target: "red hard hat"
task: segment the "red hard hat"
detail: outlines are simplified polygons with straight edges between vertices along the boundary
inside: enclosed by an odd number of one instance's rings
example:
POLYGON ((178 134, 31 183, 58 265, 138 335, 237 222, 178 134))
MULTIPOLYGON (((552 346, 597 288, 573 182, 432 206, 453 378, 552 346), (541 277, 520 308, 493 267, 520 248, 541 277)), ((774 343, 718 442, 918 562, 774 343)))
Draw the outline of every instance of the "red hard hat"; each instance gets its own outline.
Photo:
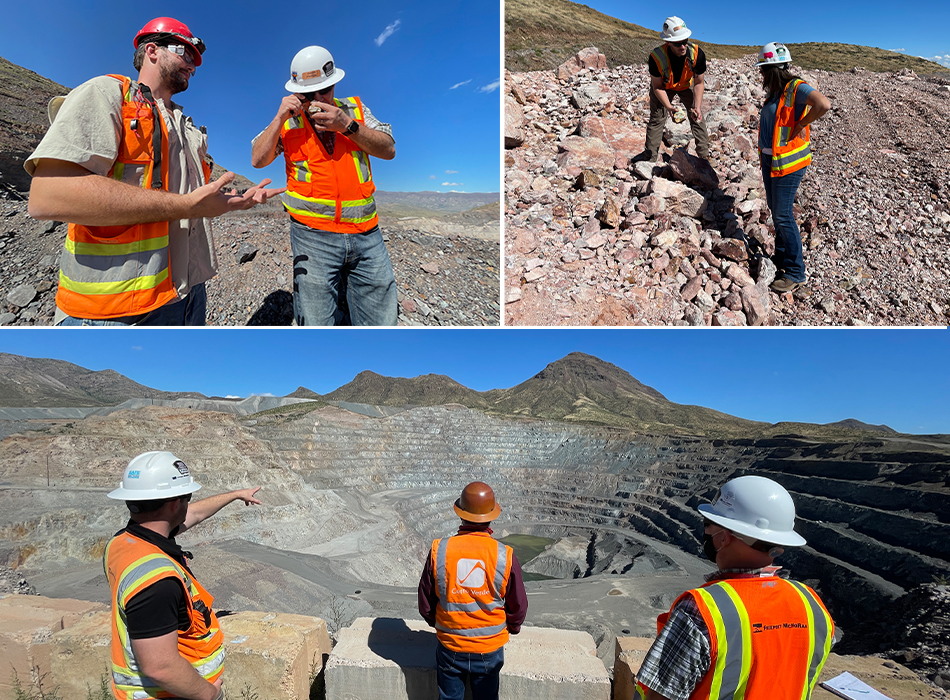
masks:
POLYGON ((193 49, 192 54, 195 67, 200 66, 202 62, 201 56, 206 48, 204 42, 199 38, 194 36, 187 25, 173 18, 165 17, 158 17, 148 22, 136 35, 133 41, 134 47, 138 48, 139 42, 142 37, 158 34, 164 34, 180 38, 193 49))

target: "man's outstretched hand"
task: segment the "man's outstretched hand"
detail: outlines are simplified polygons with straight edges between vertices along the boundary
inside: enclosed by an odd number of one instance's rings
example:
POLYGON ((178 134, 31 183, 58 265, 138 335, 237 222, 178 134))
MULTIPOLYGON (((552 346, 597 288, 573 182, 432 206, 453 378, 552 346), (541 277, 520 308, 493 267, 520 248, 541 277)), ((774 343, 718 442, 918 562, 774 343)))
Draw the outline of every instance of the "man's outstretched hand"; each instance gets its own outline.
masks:
POLYGON ((235 173, 228 171, 219 178, 195 190, 188 196, 192 196, 195 201, 195 217, 205 217, 212 218, 229 212, 249 209, 259 204, 263 204, 271 198, 284 192, 287 188, 271 189, 265 187, 271 183, 271 179, 266 179, 239 195, 234 188, 227 192, 223 190, 235 180, 235 173))

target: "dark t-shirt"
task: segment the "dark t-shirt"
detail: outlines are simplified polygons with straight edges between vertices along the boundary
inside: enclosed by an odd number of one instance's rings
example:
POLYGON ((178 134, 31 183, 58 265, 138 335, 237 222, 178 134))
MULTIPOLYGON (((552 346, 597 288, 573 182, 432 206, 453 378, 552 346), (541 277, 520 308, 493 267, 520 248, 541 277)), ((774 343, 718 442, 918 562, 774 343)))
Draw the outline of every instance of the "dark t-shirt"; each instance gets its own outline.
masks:
MULTIPOLYGON (((674 81, 678 80, 682 73, 684 65, 687 56, 679 57, 672 52, 668 52, 672 74, 674 81)), ((693 71, 694 75, 700 75, 705 73, 707 68, 705 55, 701 47, 698 47, 697 57, 693 67, 693 71)), ((648 67, 651 76, 658 77, 662 77, 660 70, 653 55, 651 53, 648 60, 648 67)))
MULTIPOLYGON (((177 578, 165 578, 145 588, 130 599, 126 606, 127 623, 130 638, 135 639, 153 638, 174 632, 187 630, 191 624, 183 586, 177 578)), ((171 538, 165 538, 131 521, 124 531, 157 546, 189 572, 184 552, 174 541, 174 531, 171 538)))

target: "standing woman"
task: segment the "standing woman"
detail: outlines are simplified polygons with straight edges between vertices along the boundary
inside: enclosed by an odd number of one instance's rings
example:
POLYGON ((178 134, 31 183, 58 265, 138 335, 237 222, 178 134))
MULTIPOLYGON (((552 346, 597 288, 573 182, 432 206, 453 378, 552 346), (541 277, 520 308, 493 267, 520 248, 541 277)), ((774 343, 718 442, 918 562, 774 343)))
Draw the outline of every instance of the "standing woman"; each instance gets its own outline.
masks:
POLYGON ((767 203, 772 215, 776 233, 774 262, 780 272, 770 287, 780 293, 792 291, 805 282, 805 273, 800 232, 793 215, 793 205, 798 188, 811 160, 809 124, 824 115, 830 108, 830 100, 788 70, 791 58, 788 48, 779 43, 768 43, 761 49, 757 65, 760 69, 766 94, 766 101, 760 113, 760 126, 758 143, 763 180, 767 203))

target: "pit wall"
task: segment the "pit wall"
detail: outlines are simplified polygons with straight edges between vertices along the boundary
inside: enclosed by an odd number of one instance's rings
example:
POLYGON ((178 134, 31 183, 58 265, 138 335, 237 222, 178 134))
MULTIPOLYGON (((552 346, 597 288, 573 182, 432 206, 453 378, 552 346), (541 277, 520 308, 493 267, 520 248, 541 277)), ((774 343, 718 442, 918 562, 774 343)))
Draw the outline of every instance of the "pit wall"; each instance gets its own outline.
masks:
MULTIPOLYGON (((436 635, 422 621, 387 618, 359 618, 340 632, 333 650, 324 620, 303 615, 242 612, 220 618, 226 649, 225 689, 230 700, 429 700, 438 696, 435 666, 436 635)), ((22 595, 0 596, 0 663, 6 669, 0 676, 0 700, 17 700, 12 678, 17 675, 22 697, 50 700, 101 700, 101 684, 109 678, 111 625, 109 609, 100 603, 22 595)), ((652 639, 617 637, 613 681, 597 655, 593 638, 588 633, 548 628, 526 627, 505 646, 505 661, 500 680, 500 697, 522 700, 633 700, 636 674, 652 639)), ((866 657, 839 657, 832 654, 820 679, 825 680, 847 670, 896 700, 916 700, 927 696, 947 699, 946 693, 924 685, 914 673, 890 661, 866 657)), ((811 700, 834 700, 833 696, 819 687, 811 700)))

